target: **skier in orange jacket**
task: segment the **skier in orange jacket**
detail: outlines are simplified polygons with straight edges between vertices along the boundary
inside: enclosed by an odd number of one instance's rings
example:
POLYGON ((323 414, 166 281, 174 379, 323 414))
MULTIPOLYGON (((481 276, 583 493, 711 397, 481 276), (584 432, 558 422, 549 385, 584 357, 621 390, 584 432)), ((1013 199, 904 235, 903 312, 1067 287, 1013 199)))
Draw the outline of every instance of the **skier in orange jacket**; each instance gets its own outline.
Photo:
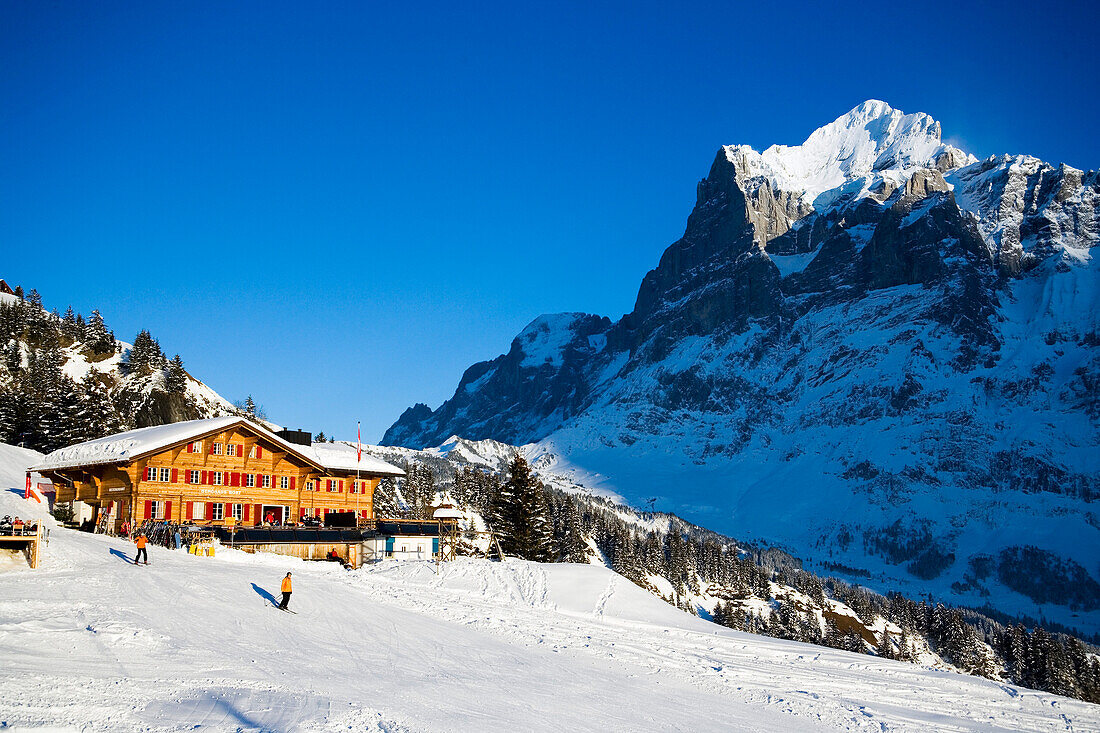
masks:
POLYGON ((281 582, 282 600, 279 609, 288 610, 288 605, 292 590, 291 574, 289 571, 281 582))
POLYGON ((134 561, 135 566, 144 556, 144 564, 148 565, 148 556, 146 548, 147 538, 140 530, 134 540, 137 547, 137 554, 134 561))

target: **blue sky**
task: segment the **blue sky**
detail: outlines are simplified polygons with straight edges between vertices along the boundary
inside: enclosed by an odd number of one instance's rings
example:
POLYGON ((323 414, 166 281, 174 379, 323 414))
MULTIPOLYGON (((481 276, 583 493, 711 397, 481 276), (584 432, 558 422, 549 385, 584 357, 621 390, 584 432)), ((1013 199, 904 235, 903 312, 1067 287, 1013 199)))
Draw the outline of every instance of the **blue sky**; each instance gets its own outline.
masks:
POLYGON ((1100 96, 1093 47, 1098 12, 1086 4, 885 4, 565 3, 370 4, 366 3, 4 3, 0 28, 0 278, 40 290, 48 307, 98 308, 125 341, 148 327, 169 354, 180 353, 190 371, 232 400, 251 393, 276 422, 351 438, 360 419, 365 439, 376 440, 404 408, 419 400, 435 406, 451 395, 464 368, 507 350, 514 335, 540 312, 585 311, 617 317, 631 309, 641 278, 682 230, 700 180, 721 144, 798 144, 813 130, 870 97, 907 111, 925 111, 942 122, 945 137, 974 153, 1024 152, 1087 169, 1100 167, 1096 125, 1100 96))

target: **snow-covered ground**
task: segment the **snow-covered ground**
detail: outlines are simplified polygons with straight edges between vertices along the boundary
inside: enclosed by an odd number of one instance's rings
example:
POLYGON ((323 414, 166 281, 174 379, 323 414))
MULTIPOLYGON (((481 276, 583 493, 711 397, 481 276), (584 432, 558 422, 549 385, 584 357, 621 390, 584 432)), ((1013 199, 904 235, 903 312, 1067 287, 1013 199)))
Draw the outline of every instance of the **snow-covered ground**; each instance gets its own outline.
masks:
MULTIPOLYGON (((129 564, 133 546, 121 540, 55 528, 39 571, 8 565, 0 573, 0 728, 83 730, 610 730, 1095 730, 1100 728, 1100 707, 979 679, 732 631, 684 614, 602 567, 466 560, 443 566, 439 575, 430 563, 389 561, 351 573, 330 564, 222 550, 212 559, 153 547, 148 568, 129 564), (286 570, 294 572, 293 616, 271 608, 268 601, 286 570)), ((19 476, 4 475, 0 512, 44 517, 43 509, 8 489, 19 476)))

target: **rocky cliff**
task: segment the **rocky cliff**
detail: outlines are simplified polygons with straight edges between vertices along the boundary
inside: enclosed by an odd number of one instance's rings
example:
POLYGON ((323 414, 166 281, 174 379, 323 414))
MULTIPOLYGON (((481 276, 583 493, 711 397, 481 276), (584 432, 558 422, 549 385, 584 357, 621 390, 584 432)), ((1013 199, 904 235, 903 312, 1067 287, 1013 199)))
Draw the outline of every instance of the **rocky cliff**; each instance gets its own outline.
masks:
POLYGON ((437 445, 453 434, 518 443, 543 442, 635 503, 646 499, 719 531, 779 543, 816 563, 891 587, 930 592, 957 602, 1037 613, 1095 632, 1100 626, 1100 521, 1095 502, 1100 493, 1100 372, 1096 248, 1100 185, 1096 174, 1023 156, 996 156, 981 161, 941 141, 940 124, 925 114, 906 114, 871 100, 815 132, 800 146, 722 147, 702 182, 683 237, 671 245, 641 284, 634 310, 617 322, 589 314, 541 315, 516 338, 509 353, 467 369, 454 396, 436 410, 420 405, 405 412, 386 434, 383 442, 413 447, 437 445), (1035 577, 1057 592, 1037 594, 1035 577))

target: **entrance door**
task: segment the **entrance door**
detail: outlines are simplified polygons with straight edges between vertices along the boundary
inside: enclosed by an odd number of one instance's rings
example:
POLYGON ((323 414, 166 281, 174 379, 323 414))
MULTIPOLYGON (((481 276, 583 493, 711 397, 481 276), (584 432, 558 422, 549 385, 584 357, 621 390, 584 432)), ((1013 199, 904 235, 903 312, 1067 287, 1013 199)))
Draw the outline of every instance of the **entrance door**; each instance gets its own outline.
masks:
POLYGON ((263 523, 285 523, 286 518, 284 512, 284 507, 280 505, 262 505, 262 517, 263 523))

